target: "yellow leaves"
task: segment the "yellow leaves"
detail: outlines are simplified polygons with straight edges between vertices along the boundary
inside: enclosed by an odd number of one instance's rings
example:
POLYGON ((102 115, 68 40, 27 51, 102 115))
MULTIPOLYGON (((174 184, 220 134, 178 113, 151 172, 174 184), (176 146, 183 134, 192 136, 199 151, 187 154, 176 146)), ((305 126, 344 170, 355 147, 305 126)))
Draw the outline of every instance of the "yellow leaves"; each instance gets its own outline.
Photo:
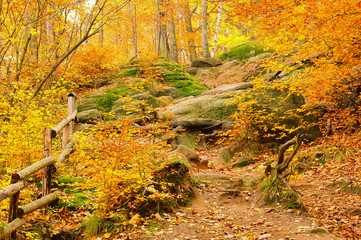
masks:
POLYGON ((335 206, 331 206, 327 208, 327 210, 332 211, 336 208, 335 206))
POLYGON ((29 32, 31 35, 35 35, 38 34, 36 29, 35 28, 31 28, 29 32))
POLYGON ((110 233, 105 233, 102 237, 106 239, 110 238, 112 234, 110 233))
POLYGON ((129 225, 140 225, 144 220, 145 219, 141 218, 139 214, 137 214, 133 216, 128 222, 129 225))

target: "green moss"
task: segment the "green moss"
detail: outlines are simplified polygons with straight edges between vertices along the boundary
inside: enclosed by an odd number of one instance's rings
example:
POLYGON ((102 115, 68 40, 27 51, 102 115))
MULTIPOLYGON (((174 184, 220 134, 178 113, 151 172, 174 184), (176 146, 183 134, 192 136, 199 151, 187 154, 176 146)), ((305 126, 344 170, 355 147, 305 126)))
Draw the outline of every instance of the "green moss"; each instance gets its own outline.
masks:
POLYGON ((138 73, 138 69, 128 69, 130 70, 126 70, 119 74, 118 76, 123 77, 136 77, 138 73))
POLYGON ((162 186, 167 183, 168 192, 173 194, 174 198, 165 198, 162 202, 162 208, 166 211, 171 211, 176 207, 189 204, 191 200, 194 196, 194 191, 193 186, 190 180, 189 169, 189 165, 185 162, 181 160, 177 160, 167 164, 163 168, 159 170, 154 173, 153 178, 156 183, 159 183, 154 185, 159 191, 163 191, 162 186))
POLYGON ((273 203, 277 202, 281 203, 284 207, 289 208, 301 209, 305 207, 304 206, 297 192, 291 191, 278 179, 270 180, 269 178, 265 178, 261 185, 261 189, 264 195, 264 199, 266 203, 273 203))
POLYGON ((360 195, 361 195, 361 187, 355 186, 354 185, 352 180, 345 182, 341 181, 333 183, 328 186, 333 187, 341 187, 342 191, 350 193, 354 193, 360 195))
MULTIPOLYGON (((133 76, 144 77, 148 77, 144 74, 149 71, 154 72, 162 84, 166 84, 171 86, 175 86, 180 92, 182 97, 192 96, 196 96, 200 94, 207 89, 204 85, 200 83, 198 79, 194 78, 187 73, 183 67, 176 63, 164 58, 160 58, 155 62, 150 65, 144 61, 140 60, 137 66, 132 65, 134 69, 126 70, 122 75, 126 74, 130 75, 130 71, 138 70, 134 76, 134 72, 132 72, 133 76)), ((126 68, 125 65, 121 67, 126 68)))
POLYGON ((84 183, 85 181, 84 179, 72 177, 73 176, 68 176, 57 179, 55 180, 57 181, 53 181, 52 188, 57 188, 72 196, 69 200, 61 201, 60 200, 57 204, 58 209, 63 207, 71 211, 76 211, 77 209, 82 208, 92 210, 91 204, 92 200, 84 193, 85 190, 87 191, 91 191, 91 189, 81 189, 79 186, 79 183, 84 183))
POLYGON ((93 215, 82 223, 79 229, 79 231, 83 232, 85 237, 85 239, 90 239, 98 235, 106 230, 108 231, 106 232, 111 232, 114 226, 114 223, 109 219, 98 217, 100 216, 93 215))
POLYGON ((236 59, 241 61, 242 63, 250 58, 266 52, 274 53, 273 52, 275 51, 269 50, 264 50, 264 48, 262 45, 255 43, 246 43, 242 44, 232 48, 217 57, 223 60, 236 59))
POLYGON ((178 137, 176 141, 178 145, 184 145, 193 149, 193 148, 198 147, 197 139, 195 135, 185 133, 178 137))
POLYGON ((214 108, 207 109, 209 110, 205 112, 202 115, 203 118, 207 118, 219 120, 231 119, 231 117, 230 116, 236 112, 237 108, 237 106, 235 105, 228 105, 230 106, 226 106, 214 108))

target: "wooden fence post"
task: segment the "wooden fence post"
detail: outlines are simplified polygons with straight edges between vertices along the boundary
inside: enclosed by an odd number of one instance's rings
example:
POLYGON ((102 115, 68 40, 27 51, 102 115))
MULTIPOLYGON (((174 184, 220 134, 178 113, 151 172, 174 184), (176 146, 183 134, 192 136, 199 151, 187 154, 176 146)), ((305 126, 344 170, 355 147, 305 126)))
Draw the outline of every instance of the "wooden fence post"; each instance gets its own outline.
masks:
MULTIPOLYGON (((45 196, 49 194, 50 192, 51 180, 51 176, 54 166, 53 164, 49 166, 44 168, 43 170, 42 183, 42 196, 45 196)), ((46 158, 51 156, 52 152, 52 140, 51 136, 52 128, 50 128, 46 127, 45 129, 44 127, 43 138, 43 158, 46 158)))
MULTIPOLYGON (((74 130, 74 121, 71 121, 68 125, 64 127, 63 131, 62 146, 62 150, 64 150, 70 139, 70 136, 73 134, 74 130)), ((68 116, 72 115, 73 113, 76 109, 76 95, 72 93, 71 92, 68 96, 68 116)))
MULTIPOLYGON (((17 216, 19 197, 20 191, 19 191, 10 197, 9 212, 8 223, 10 223, 17 218, 17 216)), ((20 180, 20 176, 16 173, 12 175, 10 184, 14 184, 18 182, 20 180)), ((16 238, 16 231, 13 231, 10 236, 10 238, 11 240, 15 240, 16 238)))

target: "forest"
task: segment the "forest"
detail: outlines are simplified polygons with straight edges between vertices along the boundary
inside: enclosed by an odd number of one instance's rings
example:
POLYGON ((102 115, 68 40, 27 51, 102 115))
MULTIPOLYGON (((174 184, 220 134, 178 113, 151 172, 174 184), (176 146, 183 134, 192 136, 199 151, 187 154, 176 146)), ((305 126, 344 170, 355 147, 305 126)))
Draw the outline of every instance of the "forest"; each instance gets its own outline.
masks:
POLYGON ((0 0, 0 239, 195 239, 361 239, 361 17, 361 0, 157 0, 153 1, 121 0, 0 0))

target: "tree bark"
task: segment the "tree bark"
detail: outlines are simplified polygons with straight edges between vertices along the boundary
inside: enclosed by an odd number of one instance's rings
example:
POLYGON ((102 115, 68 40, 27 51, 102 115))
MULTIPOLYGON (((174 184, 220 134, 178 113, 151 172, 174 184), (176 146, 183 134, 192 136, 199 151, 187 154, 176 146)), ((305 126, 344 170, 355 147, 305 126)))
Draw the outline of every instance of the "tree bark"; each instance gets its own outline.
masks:
POLYGON ((18 209, 18 217, 22 217, 27 214, 46 206, 55 201, 59 198, 61 194, 60 191, 56 191, 41 198, 23 206, 18 209))
POLYGON ((28 185, 28 183, 24 180, 16 183, 12 184, 5 188, 0 191, 0 202, 5 199, 10 197, 16 193, 17 192, 27 187, 28 185))
POLYGON ((170 59, 175 62, 178 63, 178 52, 177 43, 176 34, 175 25, 173 17, 172 18, 169 24, 169 32, 170 50, 170 59))
POLYGON ((4 227, 3 231, 0 231, 0 239, 2 239, 13 232, 24 224, 25 224, 25 220, 22 218, 17 218, 10 223, 9 223, 4 227))
POLYGON ((217 48, 218 39, 220 28, 221 23, 222 19, 222 12, 223 10, 222 1, 221 1, 218 6, 218 10, 216 23, 215 32, 213 38, 213 44, 211 53, 211 57, 215 57, 217 50, 218 46, 217 48))
POLYGON ((196 47, 194 42, 193 33, 194 33, 191 20, 193 13, 194 12, 196 8, 194 10, 190 11, 189 3, 187 0, 184 7, 184 14, 185 14, 184 18, 186 26, 186 30, 188 37, 187 35, 188 41, 188 45, 190 57, 191 62, 197 58, 197 54, 196 47))
POLYGON ((208 38, 208 30, 207 32, 208 26, 208 12, 207 14, 208 5, 207 0, 202 0, 202 49, 203 57, 206 58, 210 58, 211 56, 209 49, 208 38))
POLYGON ((165 22, 165 16, 166 14, 164 10, 164 1, 162 0, 157 0, 156 2, 157 6, 158 18, 158 52, 157 50, 158 55, 160 55, 167 58, 169 57, 169 47, 167 37, 167 30, 165 22))
POLYGON ((51 134, 52 138, 55 138, 58 133, 62 130, 71 122, 75 119, 77 114, 77 110, 75 110, 72 114, 65 119, 62 120, 57 126, 52 129, 52 133, 51 134))
POLYGON ((138 56, 138 49, 137 42, 138 44, 137 37, 137 11, 136 4, 134 2, 130 1, 129 4, 129 10, 132 17, 131 16, 132 28, 133 40, 132 38, 134 52, 134 56, 138 56))

